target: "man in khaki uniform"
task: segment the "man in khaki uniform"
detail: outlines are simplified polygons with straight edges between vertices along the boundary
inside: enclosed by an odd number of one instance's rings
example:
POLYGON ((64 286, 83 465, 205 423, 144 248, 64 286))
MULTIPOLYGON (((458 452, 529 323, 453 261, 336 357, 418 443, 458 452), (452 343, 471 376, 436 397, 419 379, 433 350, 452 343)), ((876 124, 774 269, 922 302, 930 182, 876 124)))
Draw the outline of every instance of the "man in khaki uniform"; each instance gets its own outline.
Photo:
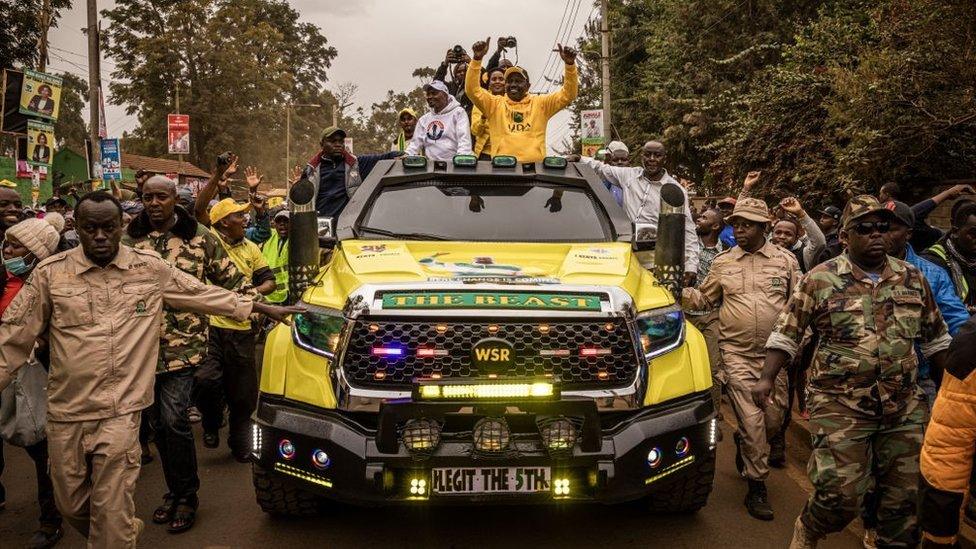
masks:
POLYGON ((109 548, 134 547, 143 522, 135 517, 133 494, 140 467, 141 450, 138 438, 141 411, 152 404, 160 325, 164 305, 205 314, 224 314, 243 321, 253 310, 279 320, 298 309, 269 306, 201 282, 163 261, 156 253, 120 246, 123 210, 117 200, 102 190, 83 197, 76 208, 77 229, 82 246, 47 258, 36 267, 29 280, 4 313, 0 327, 0 389, 9 385, 17 369, 26 362, 38 338, 49 340, 51 365, 48 389, 48 434, 55 499, 65 519, 88 539, 88 547, 109 548))
POLYGON ((719 306, 719 344, 726 377, 726 387, 738 424, 736 436, 737 450, 737 466, 750 485, 744 502, 751 516, 762 520, 773 520, 773 512, 768 500, 764 481, 768 475, 769 438, 777 432, 784 418, 787 399, 787 384, 785 374, 777 378, 774 405, 762 409, 754 404, 751 394, 752 385, 759 379, 765 356, 765 343, 799 278, 798 262, 792 253, 766 240, 766 232, 770 218, 766 203, 756 198, 741 198, 729 219, 738 245, 714 258, 708 275, 698 288, 683 289, 682 303, 684 307, 699 310, 719 306))

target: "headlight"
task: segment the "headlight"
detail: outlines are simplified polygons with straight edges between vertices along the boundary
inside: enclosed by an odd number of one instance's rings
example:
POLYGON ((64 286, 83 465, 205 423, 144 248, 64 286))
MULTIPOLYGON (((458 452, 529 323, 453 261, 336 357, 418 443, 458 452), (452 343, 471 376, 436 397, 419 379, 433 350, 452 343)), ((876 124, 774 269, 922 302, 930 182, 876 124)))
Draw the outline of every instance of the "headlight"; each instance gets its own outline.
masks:
POLYGON ((684 335, 684 322, 683 313, 677 309, 666 309, 659 311, 655 311, 640 315, 636 320, 641 347, 646 358, 650 359, 675 349, 682 343, 684 335))
POLYGON ((342 330, 346 322, 340 311, 317 307, 310 309, 304 313, 294 315, 292 319, 292 332, 295 343, 304 350, 332 359, 337 351, 341 337, 342 330))

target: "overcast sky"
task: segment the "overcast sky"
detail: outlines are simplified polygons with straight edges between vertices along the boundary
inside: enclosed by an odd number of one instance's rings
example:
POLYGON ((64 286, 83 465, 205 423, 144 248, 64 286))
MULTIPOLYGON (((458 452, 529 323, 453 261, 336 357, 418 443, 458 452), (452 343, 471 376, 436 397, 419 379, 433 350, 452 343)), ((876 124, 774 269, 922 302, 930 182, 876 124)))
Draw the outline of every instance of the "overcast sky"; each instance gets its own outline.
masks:
MULTIPOLYGON (((355 102, 366 108, 383 97, 388 89, 400 91, 411 89, 416 83, 410 73, 417 67, 438 65, 448 47, 460 43, 469 53, 472 42, 492 36, 492 52, 498 35, 514 35, 518 40, 518 63, 528 69, 533 82, 540 81, 540 74, 550 57, 553 41, 567 37, 567 43, 575 43, 588 17, 597 16, 590 0, 289 0, 305 20, 317 25, 339 53, 328 73, 331 88, 342 82, 354 82, 360 87, 355 102)), ((75 0, 73 9, 61 16, 60 28, 52 29, 50 40, 52 47, 49 71, 70 71, 87 78, 87 44, 81 29, 86 23, 85 0, 75 0)), ((106 118, 109 136, 117 136, 138 126, 136 118, 127 116, 121 107, 110 104, 112 98, 107 95, 106 118)), ((550 147, 568 133, 569 114, 564 112, 551 119, 548 130, 550 147)), ((110 60, 102 60, 103 88, 106 94, 113 65, 110 60)), ((99 9, 114 7, 114 1, 99 0, 99 9)), ((549 75, 556 74, 556 63, 550 62, 549 75)))

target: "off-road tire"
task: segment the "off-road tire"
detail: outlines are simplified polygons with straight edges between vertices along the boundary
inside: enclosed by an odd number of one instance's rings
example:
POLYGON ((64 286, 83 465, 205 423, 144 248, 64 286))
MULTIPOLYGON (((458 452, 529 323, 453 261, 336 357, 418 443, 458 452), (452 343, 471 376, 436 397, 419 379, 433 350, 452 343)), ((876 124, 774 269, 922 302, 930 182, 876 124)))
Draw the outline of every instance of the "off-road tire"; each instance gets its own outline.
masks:
POLYGON ((664 482, 651 494, 645 500, 647 510, 656 513, 693 513, 705 506, 712 489, 715 470, 715 453, 713 452, 708 456, 703 457, 680 476, 669 482, 664 482))
POLYGON ((256 464, 252 464, 252 474, 257 502, 263 511, 273 516, 284 517, 305 517, 314 516, 320 513, 324 505, 323 499, 319 496, 301 489, 294 484, 278 477, 266 469, 256 464))

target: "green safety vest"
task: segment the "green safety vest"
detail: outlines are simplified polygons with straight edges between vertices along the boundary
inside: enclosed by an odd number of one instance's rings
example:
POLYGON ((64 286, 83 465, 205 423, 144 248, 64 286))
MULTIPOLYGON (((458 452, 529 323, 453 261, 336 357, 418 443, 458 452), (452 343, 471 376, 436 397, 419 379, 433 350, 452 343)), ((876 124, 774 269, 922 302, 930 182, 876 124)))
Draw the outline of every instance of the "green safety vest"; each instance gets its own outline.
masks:
POLYGON ((936 244, 927 249, 940 258, 949 266, 948 273, 955 284, 957 293, 962 301, 965 301, 969 293, 968 283, 965 276, 957 277, 953 271, 947 252, 941 244, 936 244))
POLYGON ((288 245, 287 240, 280 244, 278 232, 272 228, 272 235, 264 244, 262 250, 262 255, 266 260, 275 277, 276 289, 265 297, 267 301, 273 303, 284 303, 288 297, 288 245))

